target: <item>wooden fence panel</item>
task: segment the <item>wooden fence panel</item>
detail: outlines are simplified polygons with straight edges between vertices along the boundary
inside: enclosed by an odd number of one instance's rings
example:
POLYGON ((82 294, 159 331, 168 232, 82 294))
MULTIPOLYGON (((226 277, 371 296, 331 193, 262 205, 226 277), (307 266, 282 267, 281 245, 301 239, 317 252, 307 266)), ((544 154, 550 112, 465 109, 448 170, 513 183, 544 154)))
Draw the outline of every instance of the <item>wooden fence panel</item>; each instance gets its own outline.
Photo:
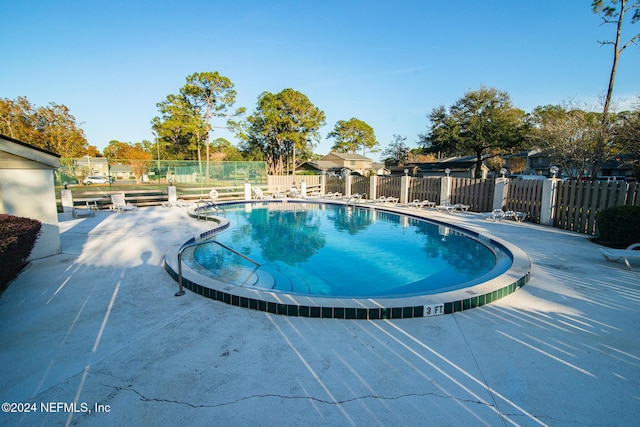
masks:
POLYGON ((410 178, 408 201, 418 200, 422 201, 426 200, 438 203, 440 202, 441 181, 441 177, 423 177, 419 178, 410 178))
POLYGON ((369 194, 369 177, 366 177, 358 175, 351 175, 351 194, 369 194))
POLYGON ((638 198, 638 183, 613 182, 609 183, 601 182, 587 182, 567 181, 558 184, 558 194, 556 206, 554 226, 568 230, 586 234, 595 235, 597 228, 597 215, 601 210, 611 207, 624 204, 636 205, 640 204, 638 198))
POLYGON ((527 214, 527 219, 532 222, 539 223, 540 219, 541 202, 543 182, 536 180, 517 180, 511 179, 508 184, 507 197, 504 208, 505 210, 509 210, 523 212, 527 214))
POLYGON ((378 198, 382 196, 387 197, 395 197, 400 198, 401 192, 401 188, 402 176, 378 176, 377 192, 376 197, 378 198))
POLYGON ((325 192, 327 193, 331 192, 332 193, 340 193, 345 194, 345 180, 340 176, 326 176, 325 187, 325 192))
POLYGON ((495 185, 493 179, 452 178, 451 179, 452 184, 451 189, 451 204, 459 203, 466 204, 470 206, 469 210, 477 212, 486 212, 492 210, 493 198, 495 185))
POLYGON ((281 191, 288 191, 291 187, 295 186, 299 189, 303 180, 306 184, 307 188, 321 186, 321 175, 298 175, 294 176, 288 175, 267 175, 267 185, 269 189, 281 191))

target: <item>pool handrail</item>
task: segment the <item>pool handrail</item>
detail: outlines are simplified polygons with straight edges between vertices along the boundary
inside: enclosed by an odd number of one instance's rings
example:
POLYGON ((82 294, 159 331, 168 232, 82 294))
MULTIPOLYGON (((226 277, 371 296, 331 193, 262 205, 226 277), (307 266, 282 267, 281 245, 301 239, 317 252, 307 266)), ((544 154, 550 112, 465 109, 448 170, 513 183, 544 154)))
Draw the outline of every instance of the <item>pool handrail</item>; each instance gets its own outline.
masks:
MULTIPOLYGON (((182 254, 186 249, 197 246, 210 243, 214 243, 250 262, 254 264, 258 268, 261 266, 258 262, 235 250, 215 240, 204 239, 201 234, 198 238, 193 238, 188 241, 179 248, 178 253, 178 279, 179 289, 175 296, 181 296, 185 294, 183 287, 182 262, 182 254)), ((204 237, 209 237, 208 233, 204 233, 202 234, 208 234, 204 237)))
POLYGON ((226 212, 224 208, 216 203, 210 200, 206 200, 201 197, 197 202, 197 206, 194 210, 197 216, 197 219, 200 220, 201 216, 201 208, 204 207, 203 212, 204 212, 203 219, 207 222, 209 215, 209 208, 213 208, 217 212, 221 210, 226 218, 226 212), (205 206, 201 206, 202 203, 205 206))

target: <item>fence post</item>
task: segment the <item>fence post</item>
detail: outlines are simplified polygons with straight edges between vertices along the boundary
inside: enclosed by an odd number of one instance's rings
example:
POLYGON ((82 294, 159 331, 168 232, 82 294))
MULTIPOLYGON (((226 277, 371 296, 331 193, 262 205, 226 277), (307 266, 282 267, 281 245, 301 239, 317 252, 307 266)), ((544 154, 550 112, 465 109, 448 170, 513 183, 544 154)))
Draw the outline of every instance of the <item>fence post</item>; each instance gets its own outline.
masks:
POLYGON ((300 192, 302 197, 305 198, 306 198, 307 194, 307 187, 306 182, 303 177, 301 184, 301 188, 300 192))
POLYGON ((441 177, 440 188, 440 196, 439 205, 445 205, 450 203, 451 193, 451 176, 445 176, 441 177))
POLYGON ((347 197, 351 196, 351 184, 352 178, 350 174, 347 174, 343 177, 345 178, 344 181, 345 185, 344 192, 345 197, 347 197))
POLYGON ((244 185, 244 200, 246 201, 250 201, 251 199, 251 185, 249 182, 245 182, 244 185))
POLYGON ((63 210, 63 212, 73 212, 73 205, 74 207, 72 192, 71 190, 65 188, 65 189, 61 190, 61 202, 63 210))
POLYGON ((493 202, 492 205, 492 210, 499 209, 504 209, 508 195, 508 190, 509 178, 496 178, 495 182, 493 202))
POLYGON ((321 176, 320 187, 320 193, 323 197, 326 193, 326 173, 327 172, 323 171, 321 176))
POLYGON ((555 218, 555 206, 557 186, 559 179, 549 178, 543 182, 542 194, 541 197, 540 224, 552 226, 555 218))
POLYGON ((370 177, 370 182, 369 180, 370 185, 369 192, 369 199, 374 201, 377 197, 377 182, 378 178, 377 175, 375 175, 370 177))
POLYGON ((401 179, 400 198, 399 203, 406 204, 408 203, 409 185, 411 177, 410 178, 407 174, 403 175, 401 179))
POLYGON ((167 188, 168 200, 170 203, 174 201, 177 201, 177 190, 175 186, 173 185, 169 185, 167 188))

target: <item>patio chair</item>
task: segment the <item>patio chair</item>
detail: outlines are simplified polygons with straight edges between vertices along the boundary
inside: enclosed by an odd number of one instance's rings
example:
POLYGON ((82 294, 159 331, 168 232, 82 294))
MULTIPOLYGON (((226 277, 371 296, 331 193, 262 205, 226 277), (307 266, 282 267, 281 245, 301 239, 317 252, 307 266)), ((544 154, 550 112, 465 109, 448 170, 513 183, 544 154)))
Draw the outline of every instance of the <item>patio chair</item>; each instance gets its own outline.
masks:
POLYGON ((433 206, 439 212, 445 210, 449 213, 453 213, 454 209, 455 210, 454 206, 448 203, 443 203, 445 204, 433 206))
POLYGON ((295 187, 291 187, 288 196, 292 198, 303 198, 302 194, 298 192, 297 188, 295 187))
POLYGON ((482 213, 483 218, 488 220, 492 220, 496 222, 501 222, 505 217, 505 212, 501 209, 495 209, 491 212, 486 212, 482 213))
POLYGON ((376 203, 385 204, 390 203, 396 205, 399 201, 399 199, 394 197, 389 197, 381 196, 376 199, 370 200, 371 204, 372 203, 378 204, 376 203))
POLYGON ((625 249, 599 248, 599 249, 606 261, 616 262, 623 261, 626 265, 629 270, 631 270, 631 266, 629 260, 632 259, 640 260, 640 243, 636 243, 629 246, 625 249))
POLYGON ((467 205, 460 203, 458 203, 453 205, 453 210, 459 210, 463 212, 467 212, 470 206, 471 205, 467 205))
POLYGON ((174 193, 169 193, 167 201, 162 203, 163 208, 164 207, 170 207, 174 206, 183 207, 187 207, 192 206, 192 203, 186 201, 181 199, 177 199, 177 195, 174 193))
POLYGON ((253 187, 252 190, 252 194, 254 199, 262 200, 271 199, 273 198, 273 196, 264 194, 264 193, 261 189, 257 187, 253 187))
POLYGON ((346 199, 345 203, 347 204, 351 203, 349 202, 356 203, 361 202, 363 197, 366 197, 366 194, 364 194, 354 193, 346 199))
POLYGON ((426 206, 428 208, 435 208, 436 204, 437 203, 427 200, 420 201, 419 199, 415 199, 407 205, 410 207, 414 207, 420 209, 426 206))
POLYGON ((128 211, 137 211, 137 206, 126 202, 125 198, 123 193, 117 193, 111 195, 112 204, 111 209, 119 212, 128 211))
POLYGON ((509 210, 504 213, 504 218, 516 220, 516 221, 521 222, 525 220, 527 216, 527 214, 523 212, 509 210))
POLYGON ((74 206, 72 209, 72 216, 75 218, 84 217, 95 216, 95 212, 94 211, 91 207, 83 208, 78 208, 74 206))

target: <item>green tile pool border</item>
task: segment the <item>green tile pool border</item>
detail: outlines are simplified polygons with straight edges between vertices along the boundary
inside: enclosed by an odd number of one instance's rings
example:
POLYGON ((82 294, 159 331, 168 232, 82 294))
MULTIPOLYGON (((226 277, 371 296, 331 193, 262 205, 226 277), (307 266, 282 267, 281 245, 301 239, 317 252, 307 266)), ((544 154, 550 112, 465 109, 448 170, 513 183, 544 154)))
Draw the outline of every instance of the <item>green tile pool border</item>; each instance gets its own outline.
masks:
MULTIPOLYGON (((425 317, 432 317, 425 314, 425 309, 428 305, 379 306, 375 307, 356 307, 344 306, 338 303, 329 305, 309 305, 267 301, 263 299, 242 296, 205 286, 194 282, 183 276, 183 287, 199 295, 234 306, 275 314, 299 317, 365 320, 383 320, 425 317)), ((525 285, 530 280, 530 268, 524 275, 513 282, 497 289, 486 293, 442 303, 443 309, 443 314, 450 314, 482 306, 506 297, 525 285)), ((173 266, 165 258, 164 267, 174 280, 178 281, 178 274, 173 266)), ((199 235, 205 237, 226 228, 229 224, 220 224, 214 229, 199 235)), ((479 233, 458 226, 447 224, 449 226, 483 238, 479 233)), ((420 219, 426 219, 406 213, 393 211, 394 213, 410 216, 420 219)), ((490 239, 493 243, 500 244, 505 250, 509 250, 494 239, 490 239)), ((261 200, 251 203, 266 203, 261 200)), ((323 203, 319 202, 300 201, 310 203, 323 203)), ((283 202, 277 199, 270 202, 283 202)), ((231 204, 247 203, 244 201, 231 204)), ((228 290, 235 288, 227 286, 228 290)), ((438 222, 431 219, 427 220, 434 222, 438 222)))
MULTIPOLYGON (((425 305, 391 307, 361 308, 338 306, 314 306, 272 302, 259 299, 235 295, 228 292, 210 288, 196 283, 183 277, 183 287, 199 295, 234 306, 275 314, 300 317, 366 320, 378 320, 426 317, 424 311, 425 305)), ((526 284, 529 280, 530 275, 528 274, 518 280, 497 290, 481 295, 477 295, 465 299, 445 302, 443 314, 449 314, 483 306, 508 296, 526 284)), ((170 265, 165 262, 165 270, 177 281, 179 276, 170 265)))

